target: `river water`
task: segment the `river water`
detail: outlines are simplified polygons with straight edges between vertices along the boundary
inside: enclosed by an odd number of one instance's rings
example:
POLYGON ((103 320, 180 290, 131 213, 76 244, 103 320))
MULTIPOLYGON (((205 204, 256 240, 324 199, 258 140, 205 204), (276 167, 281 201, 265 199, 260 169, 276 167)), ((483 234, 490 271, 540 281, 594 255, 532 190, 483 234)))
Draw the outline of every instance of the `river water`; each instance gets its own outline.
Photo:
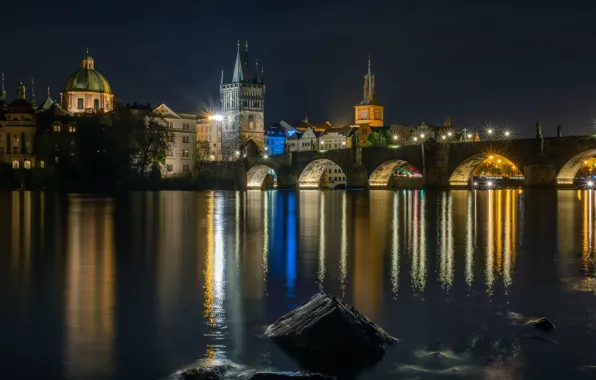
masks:
POLYGON ((340 296, 400 340, 376 367, 361 372, 357 379, 548 379, 596 377, 596 284, 595 273, 596 192, 520 190, 476 191, 459 190, 447 192, 409 191, 326 191, 172 192, 132 193, 114 198, 53 195, 33 192, 0 193, 0 375, 8 379, 163 379, 203 358, 225 358, 252 368, 298 369, 297 365, 261 335, 266 326, 320 289, 340 296), (528 319, 547 316, 558 328, 545 334, 523 325, 528 319))

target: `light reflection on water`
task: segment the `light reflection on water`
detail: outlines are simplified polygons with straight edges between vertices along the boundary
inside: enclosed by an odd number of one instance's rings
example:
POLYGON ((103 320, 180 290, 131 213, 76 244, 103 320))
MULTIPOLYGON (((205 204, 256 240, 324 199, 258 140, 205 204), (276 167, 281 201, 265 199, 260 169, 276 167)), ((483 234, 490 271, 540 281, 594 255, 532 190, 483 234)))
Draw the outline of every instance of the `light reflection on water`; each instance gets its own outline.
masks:
POLYGON ((29 192, 0 193, 0 209, 6 214, 0 221, 0 328, 0 356, 12 359, 2 364, 2 373, 20 378, 81 379, 161 378, 199 359, 227 359, 258 368, 270 366, 291 370, 297 366, 261 336, 265 326, 318 290, 338 294, 402 341, 374 370, 361 374, 361 379, 389 379, 398 376, 452 376, 455 370, 458 378, 591 378, 596 348, 593 336, 596 318, 595 239, 596 196, 593 191, 486 190, 446 192, 411 191, 189 192, 135 193, 118 198, 65 197, 29 192), (547 338, 558 341, 558 345, 526 338, 534 333, 512 323, 512 314, 520 321, 530 317, 549 316, 559 328, 547 338), (437 362, 435 351, 445 354, 437 362))

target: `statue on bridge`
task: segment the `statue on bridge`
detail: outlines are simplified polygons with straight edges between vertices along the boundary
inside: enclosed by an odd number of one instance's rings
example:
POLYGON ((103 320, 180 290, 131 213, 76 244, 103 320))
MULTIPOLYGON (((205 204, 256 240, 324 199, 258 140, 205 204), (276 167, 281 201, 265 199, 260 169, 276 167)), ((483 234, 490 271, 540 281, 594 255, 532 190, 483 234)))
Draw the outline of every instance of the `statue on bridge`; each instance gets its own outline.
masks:
POLYGON ((563 137, 562 136, 561 129, 562 129, 561 125, 558 125, 557 128, 557 135, 556 133, 557 138, 563 137))
POLYGON ((543 138, 542 129, 540 122, 538 121, 536 124, 536 138, 541 139, 543 138))

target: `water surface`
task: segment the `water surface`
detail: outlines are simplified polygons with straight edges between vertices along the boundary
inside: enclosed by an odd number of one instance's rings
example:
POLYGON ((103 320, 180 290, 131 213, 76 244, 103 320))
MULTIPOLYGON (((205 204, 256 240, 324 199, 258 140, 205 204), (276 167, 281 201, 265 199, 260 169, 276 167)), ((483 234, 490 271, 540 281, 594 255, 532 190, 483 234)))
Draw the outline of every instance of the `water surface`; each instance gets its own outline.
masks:
POLYGON ((297 365, 261 335, 266 326, 320 289, 340 296, 400 340, 376 367, 362 372, 357 379, 445 378, 528 379, 592 378, 596 377, 596 285, 594 260, 596 193, 585 191, 460 191, 442 192, 408 191, 328 191, 170 192, 134 193, 116 198, 63 196, 32 192, 0 193, 0 369, 3 378, 28 379, 162 379, 202 358, 226 358, 253 368, 298 369, 297 365), (542 335, 523 325, 528 318, 547 316, 558 326, 554 332, 542 335))

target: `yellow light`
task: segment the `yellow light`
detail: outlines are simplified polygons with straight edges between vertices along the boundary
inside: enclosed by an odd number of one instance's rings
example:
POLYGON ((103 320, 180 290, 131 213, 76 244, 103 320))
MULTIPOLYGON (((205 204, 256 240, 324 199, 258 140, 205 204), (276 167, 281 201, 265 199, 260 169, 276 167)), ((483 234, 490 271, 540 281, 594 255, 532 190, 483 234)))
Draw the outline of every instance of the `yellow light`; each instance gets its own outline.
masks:
POLYGON ((499 159, 498 162, 499 164, 501 161, 501 159, 499 159))
POLYGON ((493 158, 493 156, 488 156, 490 157, 488 158, 492 160, 493 158))
POLYGON ((584 160, 584 164, 588 164, 588 161, 586 160, 584 160))

